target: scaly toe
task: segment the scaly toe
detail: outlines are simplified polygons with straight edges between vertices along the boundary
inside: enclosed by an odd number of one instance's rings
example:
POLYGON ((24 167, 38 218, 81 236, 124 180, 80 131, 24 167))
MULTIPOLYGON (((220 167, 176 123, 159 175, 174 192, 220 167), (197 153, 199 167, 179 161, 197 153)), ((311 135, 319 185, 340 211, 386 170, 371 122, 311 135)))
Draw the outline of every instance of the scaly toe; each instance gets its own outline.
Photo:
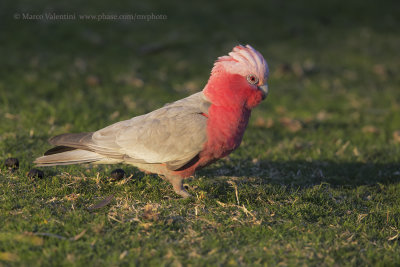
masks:
POLYGON ((192 196, 184 189, 182 189, 178 191, 175 191, 176 193, 184 198, 187 198, 192 196))

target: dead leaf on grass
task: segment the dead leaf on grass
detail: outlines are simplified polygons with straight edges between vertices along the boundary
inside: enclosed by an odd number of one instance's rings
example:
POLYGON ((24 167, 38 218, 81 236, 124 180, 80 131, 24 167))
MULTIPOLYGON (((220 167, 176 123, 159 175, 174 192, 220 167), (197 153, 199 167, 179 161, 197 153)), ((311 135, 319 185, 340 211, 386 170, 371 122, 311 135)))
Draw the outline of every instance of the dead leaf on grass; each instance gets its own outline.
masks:
POLYGON ((357 147, 354 147, 353 152, 354 156, 358 157, 360 154, 359 149, 358 151, 357 147))
POLYGON ((119 258, 121 261, 124 257, 125 259, 125 256, 129 253, 127 252, 129 251, 125 250, 120 254, 119 258))
POLYGON ((379 129, 376 127, 371 125, 367 125, 363 127, 362 130, 363 133, 370 133, 375 134, 379 133, 379 129))
POLYGON ((77 194, 73 193, 71 194, 66 196, 63 198, 69 201, 74 201, 79 198, 80 194, 77 194))
POLYGON ((147 222, 145 223, 140 223, 139 225, 146 230, 147 230, 154 224, 151 222, 147 222))
POLYGON ((10 252, 0 252, 0 261, 3 261, 14 262, 19 260, 19 256, 17 254, 10 252))
POLYGON ((300 121, 286 117, 283 117, 279 120, 282 125, 291 132, 296 132, 302 129, 302 125, 300 121))
POLYGON ((120 116, 120 114, 118 110, 116 111, 115 111, 109 115, 110 120, 113 120, 120 116))
POLYGON ((348 141, 335 153, 337 157, 338 156, 339 156, 343 154, 350 143, 350 141, 348 141))
POLYGON ((321 111, 317 113, 316 118, 319 121, 324 121, 330 118, 331 116, 331 114, 327 113, 325 110, 321 110, 321 111))
POLYGON ((386 80, 388 75, 388 72, 386 68, 383 64, 377 64, 373 66, 373 72, 379 77, 384 80, 386 80))
POLYGON ((399 239, 400 235, 400 233, 397 233, 397 234, 393 236, 388 238, 388 241, 391 241, 399 239))
POLYGON ((255 120, 254 125, 257 127, 262 127, 271 128, 274 124, 274 123, 273 119, 269 118, 265 120, 264 118, 260 117, 259 117, 255 120))
POLYGON ((86 80, 86 84, 91 87, 98 86, 100 84, 100 80, 97 76, 93 75, 88 75, 90 76, 87 76, 86 80))
POLYGON ((275 107, 275 109, 276 113, 281 114, 285 114, 287 111, 286 107, 282 106, 279 106, 275 107))
POLYGON ((82 232, 71 238, 70 239, 70 240, 75 241, 77 241, 79 239, 86 233, 87 229, 84 229, 82 232))
POLYGON ((144 208, 143 219, 147 220, 156 221, 159 219, 159 213, 157 211, 157 206, 151 204, 147 204, 144 208))
POLYGON ((396 130, 398 131, 393 132, 393 139, 395 143, 400 143, 400 130, 396 130))
POLYGON ((93 205, 88 208, 89 210, 93 210, 102 208, 109 204, 113 199, 114 197, 114 195, 110 195, 112 196, 109 196, 104 199, 93 205))

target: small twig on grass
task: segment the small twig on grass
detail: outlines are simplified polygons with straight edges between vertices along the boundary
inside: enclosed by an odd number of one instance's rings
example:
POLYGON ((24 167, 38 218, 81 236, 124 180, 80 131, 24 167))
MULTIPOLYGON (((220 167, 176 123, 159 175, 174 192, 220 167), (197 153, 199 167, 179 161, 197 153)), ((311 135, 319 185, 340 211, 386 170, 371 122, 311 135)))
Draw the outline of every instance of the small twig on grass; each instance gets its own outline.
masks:
POLYGON ((69 239, 67 238, 66 237, 55 234, 50 233, 36 232, 38 233, 33 233, 33 235, 39 236, 43 236, 52 237, 64 240, 65 240, 69 239))
POLYGON ((108 218, 113 220, 119 223, 125 223, 122 221, 117 219, 111 215, 108 215, 108 218))
POLYGON ((69 240, 76 241, 79 239, 86 233, 87 229, 84 229, 82 232, 71 238, 69 238, 69 240))
POLYGON ((228 181, 229 184, 232 185, 233 188, 234 186, 236 199, 237 201, 237 205, 240 205, 238 193, 238 188, 235 182, 231 181, 228 181))
POLYGON ((228 204, 221 202, 217 200, 216 203, 223 207, 232 206, 230 207, 235 207, 240 209, 247 215, 253 218, 254 222, 257 224, 261 224, 261 220, 258 220, 254 214, 250 211, 243 205, 242 206, 233 204, 228 204))
POLYGON ((223 207, 226 207, 228 205, 224 203, 217 200, 216 199, 216 203, 223 207))
POLYGON ((96 185, 99 185, 100 183, 100 174, 98 171, 95 179, 96 185))
POLYGON ((86 233, 87 229, 84 229, 82 232, 77 235, 73 237, 69 238, 59 235, 51 233, 47 233, 43 232, 32 233, 33 235, 38 236, 44 236, 57 238, 63 240, 77 241, 79 239, 86 233))
POLYGON ((395 231, 397 232, 397 234, 393 236, 388 238, 388 241, 391 241, 400 239, 400 231, 396 228, 391 226, 390 228, 395 231))
POLYGON ((391 237, 388 238, 388 241, 391 241, 399 239, 400 233, 397 233, 395 236, 391 237))
POLYGON ((245 214, 249 215, 254 219, 252 220, 258 221, 254 214, 247 209, 243 204, 241 207, 239 205, 238 207, 242 209, 245 214))
POLYGON ((133 178, 133 174, 130 175, 130 176, 118 182, 117 181, 117 185, 121 185, 125 184, 133 178))

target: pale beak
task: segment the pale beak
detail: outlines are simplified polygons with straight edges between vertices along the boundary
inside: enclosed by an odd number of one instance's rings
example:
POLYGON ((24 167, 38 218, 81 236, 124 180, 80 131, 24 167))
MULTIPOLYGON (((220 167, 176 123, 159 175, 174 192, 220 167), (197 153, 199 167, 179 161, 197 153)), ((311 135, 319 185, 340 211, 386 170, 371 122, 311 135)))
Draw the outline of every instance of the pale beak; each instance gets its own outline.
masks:
POLYGON ((263 99, 265 99, 267 97, 269 90, 268 91, 268 86, 269 85, 266 84, 258 86, 258 89, 262 91, 263 95, 263 99))

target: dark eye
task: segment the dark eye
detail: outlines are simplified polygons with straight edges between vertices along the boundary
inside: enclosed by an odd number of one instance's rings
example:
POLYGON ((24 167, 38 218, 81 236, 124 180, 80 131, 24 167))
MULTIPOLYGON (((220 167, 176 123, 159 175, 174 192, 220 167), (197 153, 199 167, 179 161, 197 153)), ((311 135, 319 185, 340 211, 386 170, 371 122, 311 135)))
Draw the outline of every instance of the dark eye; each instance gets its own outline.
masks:
POLYGON ((252 74, 251 74, 247 76, 247 80, 250 84, 254 84, 253 85, 258 83, 259 81, 259 79, 257 78, 258 77, 252 74))

